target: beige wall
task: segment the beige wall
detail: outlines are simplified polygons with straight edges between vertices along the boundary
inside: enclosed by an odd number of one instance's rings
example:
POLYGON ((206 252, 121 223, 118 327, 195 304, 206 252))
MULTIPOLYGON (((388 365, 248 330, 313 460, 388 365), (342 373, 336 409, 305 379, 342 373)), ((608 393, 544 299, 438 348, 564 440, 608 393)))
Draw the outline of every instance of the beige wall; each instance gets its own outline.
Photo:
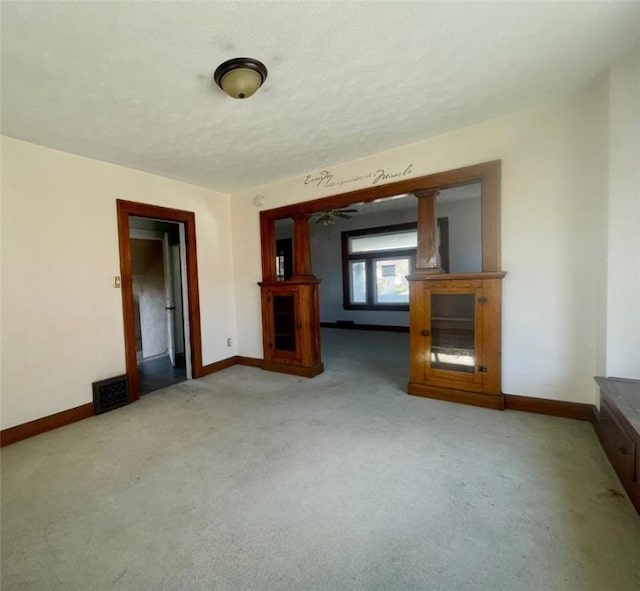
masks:
POLYGON ((260 280, 259 210, 252 203, 256 193, 265 196, 265 209, 371 186, 378 170, 402 172, 411 164, 410 176, 419 176, 497 159, 502 160, 502 268, 509 273, 504 283, 503 388, 507 393, 593 403, 597 395, 592 378, 598 355, 596 321, 605 313, 592 296, 603 278, 604 262, 600 253, 607 248, 601 225, 606 211, 607 179, 607 79, 604 75, 580 92, 535 109, 489 121, 482 124, 344 164, 325 167, 333 176, 333 187, 304 182, 319 173, 312 170, 310 178, 305 175, 232 195, 232 225, 239 354, 262 357, 259 291, 256 282, 260 280))
POLYGON ((607 307, 607 354, 606 371, 608 375, 640 379, 640 51, 613 66, 610 73, 609 172, 607 307))
POLYGON ((196 215, 198 258, 204 363, 212 363, 236 352, 225 345, 229 336, 235 344, 235 309, 233 300, 229 197, 223 194, 118 166, 76 156, 9 138, 2 137, 2 427, 5 428, 92 401, 91 382, 123 373, 125 369, 121 291, 112 287, 112 277, 119 274, 118 242, 115 199, 119 198, 194 211, 196 215))

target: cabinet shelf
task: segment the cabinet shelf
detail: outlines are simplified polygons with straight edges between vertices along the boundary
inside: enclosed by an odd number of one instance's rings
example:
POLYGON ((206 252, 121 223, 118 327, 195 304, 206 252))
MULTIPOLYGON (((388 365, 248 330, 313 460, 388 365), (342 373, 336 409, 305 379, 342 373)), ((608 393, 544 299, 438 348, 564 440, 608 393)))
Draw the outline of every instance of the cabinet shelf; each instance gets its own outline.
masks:
POLYGON ((435 316, 431 316, 432 320, 444 321, 448 321, 463 322, 472 323, 474 322, 474 318, 462 317, 449 317, 435 316))

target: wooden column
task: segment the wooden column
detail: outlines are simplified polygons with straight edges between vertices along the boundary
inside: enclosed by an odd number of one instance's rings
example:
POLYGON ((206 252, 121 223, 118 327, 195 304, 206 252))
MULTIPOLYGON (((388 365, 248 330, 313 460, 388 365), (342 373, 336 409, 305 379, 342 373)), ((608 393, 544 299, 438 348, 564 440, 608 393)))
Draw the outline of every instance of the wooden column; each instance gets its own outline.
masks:
POLYGON ((260 219, 261 241, 262 265, 262 280, 265 282, 272 282, 276 281, 276 252, 275 221, 265 216, 261 211, 260 219))
POLYGON ((293 247, 293 279, 299 280, 304 279, 316 279, 312 272, 309 223, 310 214, 303 213, 293 216, 294 224, 293 247))
POLYGON ((416 257, 416 268, 415 272, 418 274, 426 274, 443 273, 442 269, 438 266, 437 253, 437 229, 436 198, 439 192, 436 188, 428 190, 421 190, 413 191, 418 200, 418 208, 417 225, 418 241, 416 257))

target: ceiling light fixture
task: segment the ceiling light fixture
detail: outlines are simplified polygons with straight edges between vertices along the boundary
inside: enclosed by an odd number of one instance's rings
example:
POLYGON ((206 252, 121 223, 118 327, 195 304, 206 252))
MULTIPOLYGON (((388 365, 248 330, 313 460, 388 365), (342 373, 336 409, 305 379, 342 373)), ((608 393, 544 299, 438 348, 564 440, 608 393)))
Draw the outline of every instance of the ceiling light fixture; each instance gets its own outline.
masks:
POLYGON ((214 80, 219 87, 227 94, 232 97, 238 99, 244 99, 253 95, 262 85, 267 77, 267 69, 264 64, 259 61, 252 58, 234 58, 219 65, 214 74, 214 80))

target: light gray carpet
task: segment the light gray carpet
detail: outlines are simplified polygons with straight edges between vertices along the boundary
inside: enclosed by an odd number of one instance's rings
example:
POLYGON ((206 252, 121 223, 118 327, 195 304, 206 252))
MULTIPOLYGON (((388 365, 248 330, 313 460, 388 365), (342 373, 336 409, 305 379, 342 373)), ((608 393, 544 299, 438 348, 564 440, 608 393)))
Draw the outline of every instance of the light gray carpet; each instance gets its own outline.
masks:
POLYGON ((637 591, 640 587, 640 520, 627 500, 588 423, 515 412, 497 412, 405 395, 407 335, 330 330, 324 332, 326 373, 310 380, 236 366, 198 381, 186 382, 148 395, 136 404, 4 448, 2 460, 2 590, 276 590, 637 591), (349 347, 355 347, 355 358, 341 357, 349 347))

